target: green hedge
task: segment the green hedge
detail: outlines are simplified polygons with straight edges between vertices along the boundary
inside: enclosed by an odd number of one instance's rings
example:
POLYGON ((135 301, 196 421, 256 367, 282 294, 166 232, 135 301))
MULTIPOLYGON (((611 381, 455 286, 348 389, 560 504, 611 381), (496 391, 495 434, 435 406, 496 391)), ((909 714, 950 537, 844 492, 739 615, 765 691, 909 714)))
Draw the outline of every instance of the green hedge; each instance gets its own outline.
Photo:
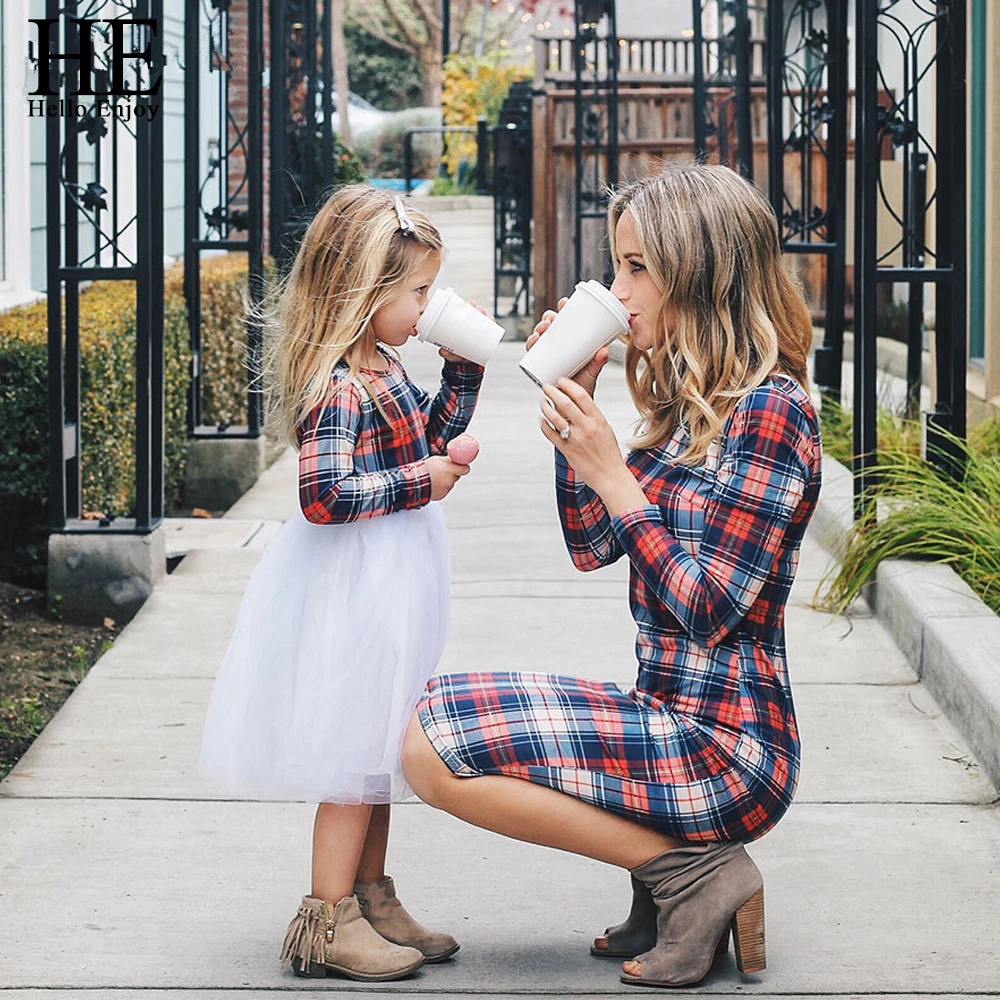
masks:
MULTIPOLYGON (((48 446, 47 309, 45 301, 0 315, 0 510, 0 577, 33 586, 44 583, 47 541, 48 446)), ((134 513, 135 288, 132 282, 97 282, 80 295, 82 511, 127 517, 134 513)), ((246 283, 246 256, 236 253, 202 262, 203 419, 207 423, 245 423, 246 374, 243 364, 243 295, 246 283)), ((182 292, 183 270, 178 265, 165 275, 164 353, 165 387, 165 500, 168 512, 179 503, 186 455, 186 405, 190 365, 186 306, 182 292)))

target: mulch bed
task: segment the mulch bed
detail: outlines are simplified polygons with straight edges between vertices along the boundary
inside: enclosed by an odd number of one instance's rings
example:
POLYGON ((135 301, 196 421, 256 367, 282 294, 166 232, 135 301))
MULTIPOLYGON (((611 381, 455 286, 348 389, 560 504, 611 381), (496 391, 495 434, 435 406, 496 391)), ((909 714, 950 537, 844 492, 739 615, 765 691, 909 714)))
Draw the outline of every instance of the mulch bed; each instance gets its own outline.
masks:
POLYGON ((108 618, 102 626, 85 626, 66 623, 46 612, 44 592, 14 585, 0 581, 0 780, 7 774, 115 637, 117 624, 108 618))

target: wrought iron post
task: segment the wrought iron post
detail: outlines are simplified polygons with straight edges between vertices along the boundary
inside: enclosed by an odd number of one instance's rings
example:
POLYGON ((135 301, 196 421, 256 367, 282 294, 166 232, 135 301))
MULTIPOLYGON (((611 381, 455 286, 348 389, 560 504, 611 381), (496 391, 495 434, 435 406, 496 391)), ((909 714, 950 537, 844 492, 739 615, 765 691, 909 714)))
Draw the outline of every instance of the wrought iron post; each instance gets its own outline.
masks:
POLYGON ((284 0, 271 3, 270 210, 270 250, 280 270, 284 272, 290 267, 300 240, 324 193, 333 184, 333 80, 330 47, 330 3, 319 6, 319 0, 284 0))
POLYGON ((695 156, 701 163, 714 159, 735 169, 748 179, 753 180, 753 141, 750 100, 750 29, 748 0, 692 0, 693 38, 693 121, 695 156), (706 14, 711 12, 718 27, 718 34, 710 38, 705 35, 706 14))
POLYGON ((604 219, 608 202, 607 190, 618 182, 618 43, 614 0, 578 0, 574 9, 574 98, 575 185, 574 194, 575 218, 575 273, 577 282, 584 277, 582 240, 584 219, 604 219))
POLYGON ((841 0, 769 0, 767 13, 768 91, 768 183, 770 200, 778 221, 783 250, 788 253, 824 255, 826 263, 824 342, 815 352, 815 380, 825 400, 840 406, 842 373, 845 294, 845 202, 847 143, 847 21, 841 0), (791 159, 798 193, 790 197, 785 181, 785 170, 791 159))
POLYGON ((966 423, 965 380, 966 358, 966 219, 965 128, 966 0, 938 0, 935 6, 919 0, 898 0, 890 5, 858 3, 858 115, 856 149, 855 296, 855 390, 854 437, 857 515, 864 514, 862 497, 871 484, 877 446, 876 415, 876 290, 879 283, 910 284, 910 359, 908 375, 911 407, 916 390, 916 341, 922 334, 923 287, 935 286, 935 407, 925 416, 928 458, 947 474, 960 474, 962 461, 947 435, 964 438, 966 423), (903 204, 892 205, 882 179, 883 165, 902 148, 903 204), (933 143, 920 113, 919 86, 924 79, 934 81, 936 110, 933 143), (880 255, 877 248, 877 215, 880 203, 896 228, 888 249, 880 255), (924 219, 932 203, 936 210, 934 247, 925 244, 924 219), (887 69, 889 52, 898 55, 904 68, 898 81, 887 69), (935 190, 927 191, 925 163, 935 163, 935 190), (902 266, 891 266, 889 256, 899 253, 902 266))
POLYGON ((263 297, 263 103, 261 81, 263 66, 262 0, 246 0, 247 52, 238 54, 229 41, 233 15, 228 4, 213 4, 210 11, 201 0, 185 0, 185 242, 184 292, 188 310, 192 363, 188 400, 188 434, 198 438, 259 436, 263 420, 260 376, 262 335, 256 309, 263 297), (206 425, 202 404, 203 360, 201 338, 201 294, 200 263, 203 252, 221 250, 248 254, 247 366, 249 371, 246 426, 220 421, 206 425), (205 70, 213 83, 212 104, 215 110, 213 152, 202 147, 202 81, 205 70), (246 116, 240 121, 232 98, 233 76, 235 72, 246 75, 246 116))
POLYGON ((531 272, 532 168, 532 103, 531 84, 525 81, 513 83, 501 108, 498 125, 492 129, 494 154, 493 161, 494 230, 495 242, 494 291, 494 315, 499 315, 499 302, 502 286, 509 283, 513 300, 510 315, 529 315, 531 306, 529 288, 531 272))
POLYGON ((57 59, 39 60, 39 79, 52 83, 64 114, 46 117, 46 198, 50 452, 49 525, 57 533, 149 534, 163 516, 163 120, 160 89, 163 67, 162 34, 141 23, 132 25, 131 53, 148 50, 149 59, 135 58, 126 64, 127 85, 135 92, 150 89, 152 93, 133 96, 127 119, 122 109, 131 98, 111 94, 109 84, 117 74, 113 45, 116 20, 151 20, 162 26, 162 0, 90 2, 81 16, 77 2, 46 1, 46 17, 57 31, 48 51, 79 55, 88 48, 93 58, 93 94, 78 94, 82 60, 67 59, 64 73, 57 59), (134 281, 136 291, 135 350, 135 504, 132 516, 81 520, 80 360, 79 295, 82 281, 134 281), (124 178, 120 164, 129 145, 135 149, 134 177, 124 178), (81 39, 78 18, 90 20, 91 38, 81 39), (81 159, 81 136, 90 148, 87 160, 81 159))

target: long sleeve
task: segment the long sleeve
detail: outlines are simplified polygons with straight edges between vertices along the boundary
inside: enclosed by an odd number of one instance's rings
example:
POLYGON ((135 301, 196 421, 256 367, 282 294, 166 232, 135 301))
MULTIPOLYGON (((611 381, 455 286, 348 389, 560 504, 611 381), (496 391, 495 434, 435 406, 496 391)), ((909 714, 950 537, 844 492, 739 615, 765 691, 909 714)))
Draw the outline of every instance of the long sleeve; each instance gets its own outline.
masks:
POLYGON ((613 532, 611 520, 602 500, 593 490, 577 478, 563 455, 557 450, 555 463, 557 504, 565 542, 574 565, 583 572, 615 563, 625 551, 613 532))
POLYGON ((665 525, 661 509, 651 505, 627 511, 610 522, 613 531, 649 591, 678 621, 682 629, 697 643, 709 648, 721 642, 740 622, 752 606, 778 556, 784 535, 808 484, 816 446, 808 416, 788 395, 761 387, 742 400, 732 418, 715 485, 705 511, 704 527, 695 557, 687 552, 665 525))
POLYGON ((484 367, 468 362, 445 361, 443 368, 440 389, 432 401, 426 391, 412 383, 411 387, 427 419, 426 433, 430 454, 445 454, 448 442, 465 431, 471 420, 477 403, 484 372, 484 367))
POLYGON ((300 425, 299 492, 301 509, 308 520, 315 523, 344 523, 423 506, 431 500, 431 480, 425 461, 416 461, 386 470, 360 473, 355 471, 354 458, 362 417, 360 389, 352 383, 344 383, 328 403, 313 410, 300 425))

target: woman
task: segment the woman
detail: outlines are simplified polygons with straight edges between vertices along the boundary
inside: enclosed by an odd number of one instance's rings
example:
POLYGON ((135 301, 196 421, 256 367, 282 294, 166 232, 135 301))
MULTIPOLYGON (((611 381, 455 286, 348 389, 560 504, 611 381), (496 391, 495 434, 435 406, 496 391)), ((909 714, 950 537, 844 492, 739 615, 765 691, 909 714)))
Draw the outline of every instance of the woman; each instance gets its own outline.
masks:
MULTIPOLYGON (((798 776, 799 744, 785 660, 784 611, 796 566, 799 546, 819 493, 821 460, 818 421, 807 391, 806 356, 811 343, 811 319, 801 294, 782 269, 775 216, 759 192, 727 168, 685 164, 621 189, 610 201, 609 227, 616 274, 612 290, 631 313, 625 375, 642 424, 627 459, 592 396, 608 352, 604 348, 577 377, 543 389, 541 430, 556 449, 557 496, 565 540, 576 567, 587 571, 629 557, 631 609, 638 627, 636 687, 626 695, 614 684, 536 673, 457 674, 433 678, 406 735, 403 770, 420 798, 469 822, 523 840, 574 852, 631 870, 634 893, 630 918, 594 942, 594 954, 624 957, 623 982, 677 987, 701 980, 733 930, 738 968, 746 973, 764 968, 762 878, 742 846, 773 828, 792 800, 798 776)), ((542 336, 555 314, 547 311, 533 336, 542 336)))

